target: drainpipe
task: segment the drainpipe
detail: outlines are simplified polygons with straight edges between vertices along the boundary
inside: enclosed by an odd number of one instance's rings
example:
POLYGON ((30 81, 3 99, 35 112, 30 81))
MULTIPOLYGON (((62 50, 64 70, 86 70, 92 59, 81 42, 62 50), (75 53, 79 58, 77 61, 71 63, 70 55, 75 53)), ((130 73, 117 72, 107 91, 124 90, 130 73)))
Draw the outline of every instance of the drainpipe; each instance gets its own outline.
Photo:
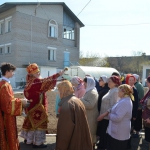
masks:
POLYGON ((32 14, 31 16, 31 37, 30 50, 30 63, 32 63, 32 14))

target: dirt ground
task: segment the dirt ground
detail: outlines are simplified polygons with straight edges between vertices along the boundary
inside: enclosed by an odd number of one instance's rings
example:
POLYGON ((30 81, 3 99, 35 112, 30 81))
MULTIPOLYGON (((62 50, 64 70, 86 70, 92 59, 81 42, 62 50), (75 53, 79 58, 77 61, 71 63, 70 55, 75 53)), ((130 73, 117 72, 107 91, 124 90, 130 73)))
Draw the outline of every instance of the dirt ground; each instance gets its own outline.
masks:
MULTIPOLYGON (((55 112, 55 98, 57 93, 53 91, 48 91, 46 94, 48 98, 48 117, 49 121, 48 126, 48 132, 51 134, 56 133, 57 120, 55 112)), ((17 124, 18 132, 20 131, 23 123, 24 117, 22 116, 18 116, 17 119, 17 124)), ((15 92, 14 94, 16 98, 22 98, 24 97, 23 92, 15 92)))

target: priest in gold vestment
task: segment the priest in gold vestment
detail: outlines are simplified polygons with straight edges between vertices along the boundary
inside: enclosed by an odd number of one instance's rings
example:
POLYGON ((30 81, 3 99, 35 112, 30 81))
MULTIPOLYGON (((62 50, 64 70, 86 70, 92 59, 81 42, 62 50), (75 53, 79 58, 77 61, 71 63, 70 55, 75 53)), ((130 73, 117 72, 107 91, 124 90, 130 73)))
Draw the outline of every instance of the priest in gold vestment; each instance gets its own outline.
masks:
POLYGON ((56 84, 57 78, 65 72, 63 71, 61 71, 58 73, 49 77, 41 79, 40 75, 40 71, 38 65, 35 63, 32 64, 30 64, 27 68, 27 77, 26 79, 27 83, 24 90, 24 94, 27 99, 32 101, 30 104, 30 105, 26 110, 27 117, 25 119, 22 127, 21 136, 22 137, 24 138, 24 142, 27 144, 33 144, 33 148, 44 148, 48 146, 45 144, 46 140, 46 135, 48 119, 47 112, 48 103, 45 92, 54 88, 56 84))

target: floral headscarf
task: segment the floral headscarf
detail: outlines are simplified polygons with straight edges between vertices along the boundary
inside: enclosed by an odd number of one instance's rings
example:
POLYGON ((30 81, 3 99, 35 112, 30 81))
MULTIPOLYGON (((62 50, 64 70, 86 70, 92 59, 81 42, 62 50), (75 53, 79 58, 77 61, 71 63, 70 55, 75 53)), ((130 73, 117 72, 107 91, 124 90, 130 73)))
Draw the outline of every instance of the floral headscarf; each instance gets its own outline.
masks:
POLYGON ((60 93, 60 97, 61 99, 73 94, 74 92, 72 85, 69 81, 66 80, 62 81, 62 82, 57 85, 59 86, 57 86, 60 93))
POLYGON ((133 88, 129 85, 125 84, 121 85, 118 87, 118 88, 122 90, 124 93, 126 98, 127 95, 128 96, 133 100, 134 100, 133 92, 133 88))

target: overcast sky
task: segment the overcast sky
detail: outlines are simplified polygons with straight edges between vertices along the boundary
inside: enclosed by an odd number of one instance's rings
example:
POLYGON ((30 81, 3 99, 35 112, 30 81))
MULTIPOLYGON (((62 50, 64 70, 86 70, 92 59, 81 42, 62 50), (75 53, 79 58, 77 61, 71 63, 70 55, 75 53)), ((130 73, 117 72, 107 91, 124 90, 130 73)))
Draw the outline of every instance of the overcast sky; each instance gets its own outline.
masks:
MULTIPOLYGON (((90 53, 99 54, 103 56, 107 55, 108 56, 128 56, 133 54, 133 51, 142 51, 149 55, 150 55, 150 0, 91 0, 87 7, 83 10, 81 14, 79 13, 90 0, 61 0, 45 1, 39 0, 39 2, 61 2, 65 2, 68 7, 73 11, 75 15, 79 14, 78 18, 85 24, 85 27, 81 28, 80 50, 85 54, 90 53)), ((31 2, 30 0, 0 0, 0 4, 7 2, 31 2)), ((38 2, 37 0, 32 0, 32 2, 38 2)))

